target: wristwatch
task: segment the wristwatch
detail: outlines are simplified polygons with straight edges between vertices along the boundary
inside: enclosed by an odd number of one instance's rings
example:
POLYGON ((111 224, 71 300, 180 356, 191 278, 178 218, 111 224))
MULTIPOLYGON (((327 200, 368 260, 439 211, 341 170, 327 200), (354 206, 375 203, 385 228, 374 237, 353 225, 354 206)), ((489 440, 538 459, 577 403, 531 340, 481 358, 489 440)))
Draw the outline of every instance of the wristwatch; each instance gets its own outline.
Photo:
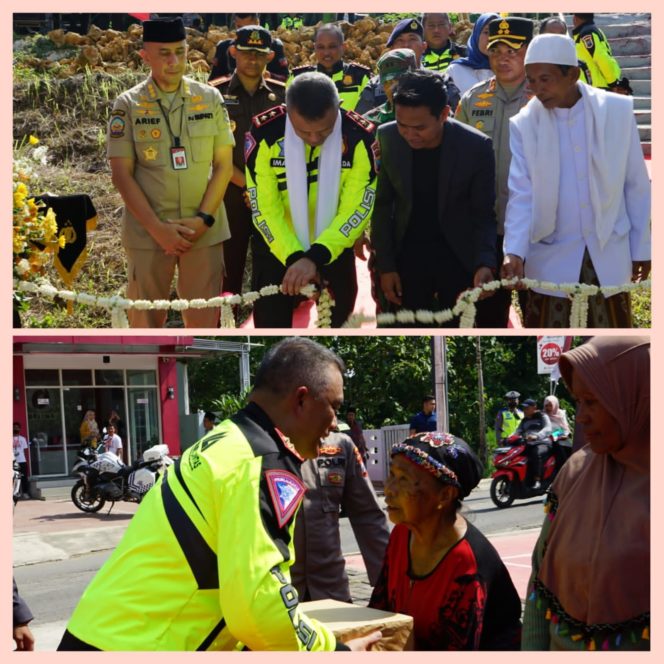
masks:
POLYGON ((216 221, 214 216, 201 211, 199 211, 195 214, 202 219, 204 223, 207 227, 212 227, 216 221))

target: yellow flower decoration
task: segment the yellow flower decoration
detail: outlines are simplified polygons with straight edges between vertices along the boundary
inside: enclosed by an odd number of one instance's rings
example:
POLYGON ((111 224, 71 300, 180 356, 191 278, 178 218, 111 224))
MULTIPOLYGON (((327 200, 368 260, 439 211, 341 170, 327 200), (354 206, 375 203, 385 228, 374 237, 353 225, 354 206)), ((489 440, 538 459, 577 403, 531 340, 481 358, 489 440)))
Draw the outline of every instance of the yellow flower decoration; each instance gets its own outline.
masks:
POLYGON ((29 136, 29 141, 30 145, 37 145, 40 141, 38 138, 32 135, 29 136))

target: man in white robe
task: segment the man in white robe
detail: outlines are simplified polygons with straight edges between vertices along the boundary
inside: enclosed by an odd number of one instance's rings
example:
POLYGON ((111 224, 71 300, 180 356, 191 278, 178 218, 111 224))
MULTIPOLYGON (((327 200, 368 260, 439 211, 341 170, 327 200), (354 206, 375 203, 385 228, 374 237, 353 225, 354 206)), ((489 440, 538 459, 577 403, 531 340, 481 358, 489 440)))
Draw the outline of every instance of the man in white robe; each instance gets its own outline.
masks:
MULTIPOLYGON (((535 97, 510 122, 510 145, 512 156, 509 179, 509 201, 506 209, 503 278, 525 277, 553 283, 588 283, 603 286, 615 286, 648 278, 650 271, 651 242, 650 223, 650 184, 634 119, 632 98, 592 88, 578 81, 579 70, 573 41, 565 35, 545 34, 535 38, 529 47, 525 61, 528 82, 535 97)), ((524 323, 528 327, 556 327, 569 325, 570 300, 563 292, 536 288, 529 294, 524 323)), ((588 323, 590 327, 631 327, 630 295, 620 294, 609 298, 599 295, 590 297, 588 323)))

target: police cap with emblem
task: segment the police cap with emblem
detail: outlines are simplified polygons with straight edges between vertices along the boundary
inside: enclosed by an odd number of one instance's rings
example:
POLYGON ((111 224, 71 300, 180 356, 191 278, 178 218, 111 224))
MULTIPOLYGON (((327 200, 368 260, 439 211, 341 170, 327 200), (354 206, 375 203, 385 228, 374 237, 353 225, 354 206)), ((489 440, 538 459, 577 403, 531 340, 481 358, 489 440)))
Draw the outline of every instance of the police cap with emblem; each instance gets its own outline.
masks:
POLYGON ((257 25, 245 26, 237 30, 234 44, 237 50, 246 51, 251 50, 266 53, 271 52, 272 38, 269 31, 257 25))
POLYGON ((518 391, 510 390, 512 391, 508 391, 505 395, 505 398, 510 399, 517 399, 520 397, 520 393, 516 392, 518 391))
POLYGON ((418 68, 415 54, 413 50, 406 48, 401 48, 388 51, 381 56, 376 64, 376 68, 379 75, 380 83, 383 84, 396 78, 407 72, 418 68))
POLYGON ((181 18, 173 19, 161 19, 147 20, 143 22, 143 42, 170 43, 182 41, 186 39, 186 35, 184 25, 181 18))
POLYGON ((503 17, 489 21, 489 26, 488 49, 493 45, 501 42, 516 50, 528 44, 533 38, 534 23, 531 19, 516 17, 503 17))
POLYGON ((411 18, 409 19, 403 19, 397 23, 389 37, 386 44, 389 47, 401 35, 407 33, 413 33, 417 34, 423 39, 423 28, 420 22, 416 19, 411 18))

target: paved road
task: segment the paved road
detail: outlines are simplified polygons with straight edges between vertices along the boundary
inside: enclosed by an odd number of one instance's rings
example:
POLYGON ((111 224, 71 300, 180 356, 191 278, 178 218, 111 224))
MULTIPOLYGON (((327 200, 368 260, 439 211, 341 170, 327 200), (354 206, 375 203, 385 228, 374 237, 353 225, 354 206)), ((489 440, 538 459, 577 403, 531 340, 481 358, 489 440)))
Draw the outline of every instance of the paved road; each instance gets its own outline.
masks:
MULTIPOLYGON (((66 622, 83 590, 117 544, 137 506, 129 504, 117 504, 108 516, 107 509, 96 515, 87 515, 78 511, 69 500, 67 488, 45 490, 45 501, 22 501, 16 506, 14 514, 14 573, 21 592, 36 615, 33 625, 38 650, 54 650, 62 634, 66 622)), ((541 499, 522 502, 507 510, 497 510, 490 501, 486 481, 466 499, 465 515, 491 539, 509 569, 520 595, 524 599, 529 570, 529 559, 542 518, 541 499)), ((364 566, 348 519, 341 519, 342 549, 346 557, 353 598, 357 603, 366 604, 371 592, 364 566)))

